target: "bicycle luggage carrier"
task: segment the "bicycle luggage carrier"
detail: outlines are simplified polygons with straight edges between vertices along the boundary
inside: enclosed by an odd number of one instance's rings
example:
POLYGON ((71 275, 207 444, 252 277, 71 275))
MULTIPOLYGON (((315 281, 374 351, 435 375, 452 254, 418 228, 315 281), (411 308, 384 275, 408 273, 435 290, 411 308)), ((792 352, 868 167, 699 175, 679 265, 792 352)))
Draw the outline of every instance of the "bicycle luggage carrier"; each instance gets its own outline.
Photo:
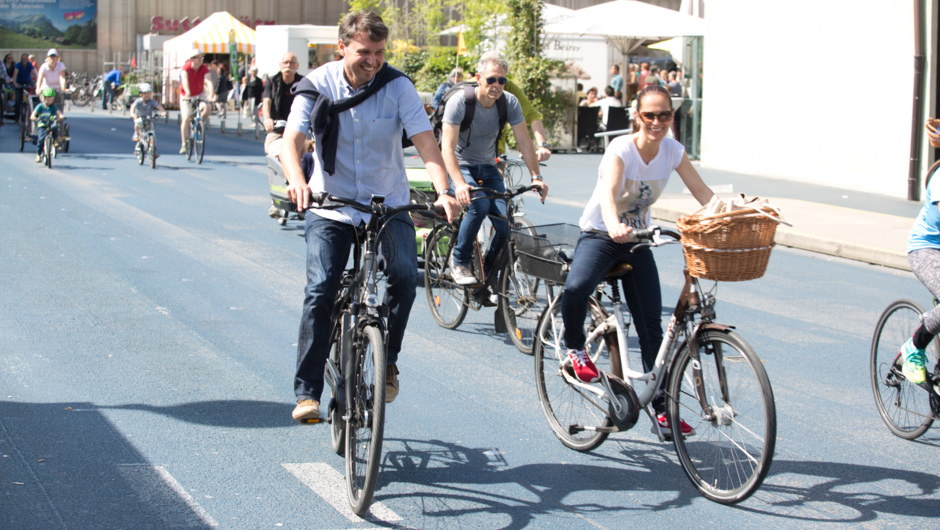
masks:
POLYGON ((557 284, 564 284, 581 230, 579 226, 571 224, 560 223, 556 224, 516 228, 512 230, 511 236, 514 243, 517 259, 521 272, 557 284))

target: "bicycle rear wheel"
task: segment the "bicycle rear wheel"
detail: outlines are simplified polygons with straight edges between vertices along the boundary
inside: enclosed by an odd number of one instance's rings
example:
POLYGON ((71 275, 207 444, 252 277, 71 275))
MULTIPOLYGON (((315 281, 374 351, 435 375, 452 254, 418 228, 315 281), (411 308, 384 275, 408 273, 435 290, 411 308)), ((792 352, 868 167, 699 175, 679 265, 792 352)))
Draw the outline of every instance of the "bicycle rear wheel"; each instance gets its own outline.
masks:
POLYGON ((469 291, 453 282, 449 260, 449 253, 455 240, 455 231, 450 225, 442 224, 429 235, 426 243, 424 273, 424 284, 431 312, 436 322, 442 327, 449 329, 456 329, 463 321, 467 313, 469 305, 469 291))
POLYGON ((368 509, 373 498, 381 457, 384 426, 386 370, 386 356, 381 331, 373 326, 367 326, 358 332, 354 340, 353 351, 357 358, 347 382, 347 410, 345 459, 347 493, 352 510, 361 517, 368 509))
MULTIPOLYGON (((870 364, 872 391, 880 416, 890 431, 897 436, 909 440, 916 439, 927 431, 935 419, 930 407, 930 395, 917 385, 910 383, 901 371, 903 360, 900 354, 900 347, 911 338, 919 324, 924 311, 917 303, 909 300, 898 300, 888 306, 881 316, 875 329, 871 345, 870 364)), ((933 341, 926 351, 928 371, 937 365, 938 353, 937 341, 933 341)))
MULTIPOLYGON (((613 424, 608 414, 608 403, 594 393, 572 385, 565 379, 565 373, 574 378, 563 341, 564 326, 561 318, 560 293, 551 305, 551 309, 544 311, 539 321, 533 349, 536 385, 543 412, 553 432, 565 446, 578 451, 586 452, 595 449, 608 437, 609 433, 594 429, 598 428, 609 429, 613 424)), ((585 346, 590 349, 591 358, 600 370, 611 372, 609 352, 602 338, 585 346)), ((607 319, 607 313, 593 297, 589 303, 589 309, 585 326, 588 331, 607 319)))
POLYGON ((666 405, 675 447, 681 466, 694 485, 706 498, 724 504, 732 504, 745 500, 761 485, 769 470, 773 458, 776 435, 775 405, 771 385, 760 360, 750 346, 738 335, 731 331, 708 330, 698 335, 698 356, 693 356, 686 341, 672 364, 669 376, 666 405), (704 412, 694 383, 700 379, 708 408, 704 412), (682 419, 694 428, 695 433, 687 437, 680 435, 682 419))
POLYGON ((201 164, 203 160, 204 155, 206 136, 205 123, 201 121, 197 123, 197 133, 195 139, 195 144, 194 149, 196 150, 197 164, 201 164))
MULTIPOLYGON (((515 259, 513 263, 509 263, 501 278, 500 293, 501 301, 500 308, 512 342, 521 352, 529 355, 533 354, 533 344, 539 317, 552 298, 552 288, 548 283, 521 271, 519 261, 515 259)), ((523 217, 514 217, 513 230, 527 229, 533 237, 535 234, 530 221, 523 217)))

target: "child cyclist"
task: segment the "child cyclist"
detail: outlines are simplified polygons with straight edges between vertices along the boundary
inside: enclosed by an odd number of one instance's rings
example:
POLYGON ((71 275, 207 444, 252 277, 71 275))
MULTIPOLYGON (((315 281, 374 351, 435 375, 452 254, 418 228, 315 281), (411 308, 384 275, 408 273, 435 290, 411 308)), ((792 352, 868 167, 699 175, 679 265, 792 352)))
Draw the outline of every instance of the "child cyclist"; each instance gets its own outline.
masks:
MULTIPOLYGON (((632 230, 648 228, 650 220, 650 207, 660 195, 674 170, 701 205, 707 204, 714 195, 692 165, 682 144, 666 136, 674 116, 670 94, 664 87, 650 86, 639 92, 633 134, 621 136, 610 142, 600 166, 595 189, 580 219, 581 233, 563 292, 561 308, 567 357, 565 363, 581 381, 592 383, 598 380, 599 372, 584 348, 586 338, 583 326, 587 312, 589 298, 613 267, 620 263, 630 263, 634 271, 623 280, 623 292, 636 326, 644 371, 651 371, 663 338, 660 282, 652 251, 648 247, 635 251, 630 239, 632 230)), ((668 431, 671 427, 664 413, 665 403, 662 395, 652 401, 657 421, 652 430, 668 431)), ((680 431, 687 436, 695 433, 683 420, 680 431)))
POLYGON ((37 154, 34 162, 40 162, 45 138, 51 133, 54 139, 58 136, 55 126, 55 119, 64 120, 64 115, 54 103, 56 92, 55 88, 46 87, 41 91, 42 102, 34 109, 31 120, 37 123, 37 154))
POLYGON ((140 97, 131 105, 130 116, 134 123, 134 132, 132 140, 136 142, 139 137, 143 123, 143 118, 152 118, 154 111, 157 110, 161 112, 161 116, 166 116, 166 109, 152 98, 152 86, 148 83, 140 83, 139 88, 139 93, 140 97))

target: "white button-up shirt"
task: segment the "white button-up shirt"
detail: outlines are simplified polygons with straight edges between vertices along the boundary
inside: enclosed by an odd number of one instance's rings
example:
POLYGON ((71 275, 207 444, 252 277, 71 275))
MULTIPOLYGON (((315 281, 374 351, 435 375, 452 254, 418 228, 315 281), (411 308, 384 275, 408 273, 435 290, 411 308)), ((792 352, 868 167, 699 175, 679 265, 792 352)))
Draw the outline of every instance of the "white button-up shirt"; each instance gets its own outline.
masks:
MULTIPOLYGON (((404 164, 401 141, 403 126, 409 137, 430 130, 430 124, 422 103, 412 82, 407 77, 399 77, 353 108, 339 114, 339 132, 334 175, 324 173, 321 155, 317 154, 317 162, 309 183, 312 193, 324 191, 340 197, 353 199, 367 205, 373 195, 383 195, 388 206, 408 205, 410 199, 409 186, 404 164)), ((356 90, 352 89, 344 75, 342 60, 328 63, 316 69, 307 76, 319 92, 335 100, 349 97, 369 86, 365 85, 356 90)), ((310 131, 310 115, 315 101, 306 96, 299 96, 294 99, 286 127, 306 134, 310 131)), ((323 217, 356 225, 369 219, 369 215, 360 213, 348 207, 337 210, 312 209, 312 212, 323 217)))

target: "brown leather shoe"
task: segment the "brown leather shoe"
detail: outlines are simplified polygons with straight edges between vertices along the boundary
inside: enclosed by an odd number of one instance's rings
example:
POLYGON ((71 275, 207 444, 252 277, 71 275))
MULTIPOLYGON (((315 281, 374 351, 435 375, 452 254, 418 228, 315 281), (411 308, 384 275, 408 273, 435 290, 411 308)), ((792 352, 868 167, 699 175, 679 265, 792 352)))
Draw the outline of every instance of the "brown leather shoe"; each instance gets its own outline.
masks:
POLYGON ((399 383, 397 375, 400 373, 395 364, 386 367, 386 394, 385 399, 386 403, 390 403, 395 400, 399 392, 399 383))
POLYGON ((311 419, 319 419, 319 402, 311 399, 304 399, 298 401, 296 406, 292 413, 292 416, 294 420, 302 422, 311 419))

